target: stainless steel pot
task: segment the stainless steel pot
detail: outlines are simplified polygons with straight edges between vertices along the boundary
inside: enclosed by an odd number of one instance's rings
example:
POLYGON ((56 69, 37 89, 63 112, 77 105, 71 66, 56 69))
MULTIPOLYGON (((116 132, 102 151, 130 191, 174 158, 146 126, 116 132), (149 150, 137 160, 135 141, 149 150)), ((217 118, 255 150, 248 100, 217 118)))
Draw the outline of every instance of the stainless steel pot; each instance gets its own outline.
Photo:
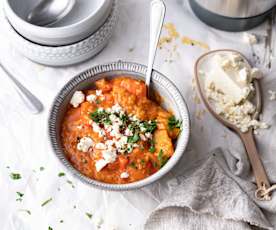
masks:
POLYGON ((246 30, 258 25, 266 19, 266 18, 271 12, 273 8, 276 4, 276 0, 189 0, 191 7, 195 13, 200 19, 206 23, 219 29, 227 30, 232 31, 237 31, 246 30))

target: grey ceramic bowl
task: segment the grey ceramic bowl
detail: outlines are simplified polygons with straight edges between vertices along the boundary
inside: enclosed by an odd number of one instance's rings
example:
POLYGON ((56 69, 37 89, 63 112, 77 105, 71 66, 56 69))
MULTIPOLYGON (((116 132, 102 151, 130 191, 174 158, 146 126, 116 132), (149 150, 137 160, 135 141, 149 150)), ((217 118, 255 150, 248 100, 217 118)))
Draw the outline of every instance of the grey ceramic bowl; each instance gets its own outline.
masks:
POLYGON ((83 175, 71 165, 65 156, 61 145, 60 132, 61 124, 68 105, 73 93, 77 90, 83 90, 95 87, 94 82, 102 78, 112 79, 120 75, 129 76, 136 79, 145 79, 146 67, 142 65, 128 62, 123 62, 119 61, 114 63, 99 65, 92 68, 78 75, 68 82, 60 91, 55 99, 50 111, 49 122, 49 136, 51 145, 55 154, 64 166, 75 176, 82 181, 90 185, 107 190, 114 190, 121 191, 135 189, 148 185, 158 180, 167 173, 175 166, 182 156, 187 145, 190 133, 190 126, 188 110, 185 101, 176 87, 170 80, 160 73, 156 71, 153 71, 152 80, 152 89, 160 93, 163 99, 162 106, 173 111, 176 117, 183 121, 183 130, 177 140, 174 154, 164 167, 154 174, 142 180, 136 182, 125 184, 109 184, 94 180, 83 175))
POLYGON ((61 46, 76 43, 90 36, 98 30, 106 20, 112 9, 113 0, 104 0, 82 1, 77 1, 70 13, 59 22, 55 24, 55 27, 45 27, 33 25, 26 21, 31 9, 37 4, 38 0, 3 0, 4 12, 10 23, 16 31, 26 38, 34 43, 50 46, 61 46))

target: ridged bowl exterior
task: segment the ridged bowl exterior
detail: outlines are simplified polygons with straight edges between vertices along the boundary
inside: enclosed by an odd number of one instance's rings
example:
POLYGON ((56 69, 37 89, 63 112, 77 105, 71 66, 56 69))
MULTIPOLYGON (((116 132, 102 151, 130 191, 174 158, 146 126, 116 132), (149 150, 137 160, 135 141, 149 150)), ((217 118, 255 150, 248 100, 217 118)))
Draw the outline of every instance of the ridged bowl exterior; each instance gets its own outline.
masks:
POLYGON ((177 118, 181 119, 183 123, 183 129, 176 142, 174 154, 164 167, 154 174, 142 180, 136 182, 125 184, 109 184, 94 180, 85 176, 75 169, 67 159, 64 154, 61 144, 60 131, 62 120, 67 109, 70 100, 73 94, 77 90, 83 90, 95 87, 94 86, 94 82, 103 78, 111 79, 121 75, 144 80, 146 72, 146 66, 134 63, 118 61, 114 63, 99 65, 87 70, 70 80, 61 90, 56 97, 51 109, 48 123, 50 143, 56 156, 69 171, 80 180, 92 186, 102 189, 109 190, 122 191, 140 188, 156 181, 166 174, 175 166, 182 156, 186 148, 190 133, 190 125, 188 109, 182 96, 174 84, 166 77, 157 71, 153 71, 152 78, 152 90, 157 91, 163 98, 162 107, 172 110, 177 118))
POLYGON ((118 20, 119 14, 119 7, 117 1, 118 0, 114 0, 113 7, 110 15, 107 19, 103 26, 99 28, 96 32, 89 37, 79 42, 70 45, 60 46, 45 46, 34 43, 26 39, 15 31, 6 19, 7 29, 9 33, 12 45, 21 53, 28 58, 33 61, 42 64, 52 66, 63 66, 75 64, 86 60, 92 57, 100 52, 107 44, 111 37, 113 33, 118 20))

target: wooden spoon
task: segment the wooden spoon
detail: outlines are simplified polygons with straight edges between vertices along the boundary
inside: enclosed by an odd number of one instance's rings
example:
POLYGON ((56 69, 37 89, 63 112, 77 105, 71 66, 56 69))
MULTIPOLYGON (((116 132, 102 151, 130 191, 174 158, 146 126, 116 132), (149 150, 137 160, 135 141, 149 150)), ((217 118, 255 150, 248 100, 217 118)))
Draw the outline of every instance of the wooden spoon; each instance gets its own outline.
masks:
MULTIPOLYGON (((207 98, 204 87, 204 75, 200 74, 201 68, 207 67, 212 56, 219 53, 223 54, 232 53, 241 55, 243 58, 246 64, 250 65, 246 58, 240 52, 233 50, 226 49, 222 50, 216 50, 208 52, 203 55, 196 61, 195 68, 195 75, 197 87, 200 95, 205 105, 211 114, 218 120, 223 124, 238 134, 243 142, 251 164, 253 172, 255 176, 257 185, 257 189, 255 193, 256 198, 260 200, 271 200, 271 193, 266 192, 270 185, 268 178, 257 150, 253 134, 253 129, 251 128, 246 132, 241 132, 241 130, 233 124, 220 115, 215 112, 214 108, 211 103, 207 98)), ((255 88, 255 101, 256 111, 253 116, 254 120, 258 118, 261 111, 262 103, 262 99, 260 86, 258 81, 254 79, 253 83, 255 88)))

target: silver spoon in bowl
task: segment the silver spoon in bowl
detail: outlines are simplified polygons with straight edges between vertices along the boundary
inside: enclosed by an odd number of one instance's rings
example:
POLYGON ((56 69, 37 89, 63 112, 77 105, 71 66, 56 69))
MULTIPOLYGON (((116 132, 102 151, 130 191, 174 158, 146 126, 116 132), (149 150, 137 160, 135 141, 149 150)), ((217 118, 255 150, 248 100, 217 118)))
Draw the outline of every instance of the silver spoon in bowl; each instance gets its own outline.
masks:
POLYGON ((76 0, 42 0, 33 8, 27 16, 27 21, 32 24, 39 26, 49 26, 59 21, 67 15, 72 9, 75 4, 76 0))
POLYGON ((151 0, 150 17, 150 34, 149 53, 148 62, 146 75, 146 79, 145 83, 147 87, 147 94, 149 98, 150 92, 150 85, 153 66, 154 61, 158 43, 161 32, 162 26, 164 21, 165 13, 166 9, 163 0, 153 0, 152 2, 151 0))

